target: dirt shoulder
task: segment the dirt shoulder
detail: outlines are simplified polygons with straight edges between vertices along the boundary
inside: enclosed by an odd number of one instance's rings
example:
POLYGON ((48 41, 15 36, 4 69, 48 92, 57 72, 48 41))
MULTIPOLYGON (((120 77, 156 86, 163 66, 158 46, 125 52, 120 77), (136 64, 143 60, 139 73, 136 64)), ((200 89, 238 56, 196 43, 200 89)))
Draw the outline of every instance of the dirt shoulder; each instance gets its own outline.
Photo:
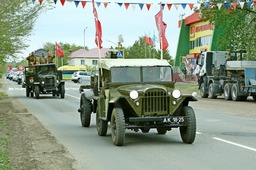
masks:
MULTIPOLYGON (((30 113, 28 111, 18 100, 12 97, 2 96, 0 99, 0 121, 3 127, 0 131, 0 141, 7 137, 8 145, 8 151, 10 163, 10 168, 8 169, 15 170, 17 169, 22 170, 34 169, 47 170, 55 169, 53 170, 70 170, 75 169, 72 167, 75 161, 63 145, 58 143, 55 138, 48 130, 44 128, 42 124, 30 113)), ((7 88, 4 83, 4 79, 0 79, 0 92, 5 93, 7 88)))

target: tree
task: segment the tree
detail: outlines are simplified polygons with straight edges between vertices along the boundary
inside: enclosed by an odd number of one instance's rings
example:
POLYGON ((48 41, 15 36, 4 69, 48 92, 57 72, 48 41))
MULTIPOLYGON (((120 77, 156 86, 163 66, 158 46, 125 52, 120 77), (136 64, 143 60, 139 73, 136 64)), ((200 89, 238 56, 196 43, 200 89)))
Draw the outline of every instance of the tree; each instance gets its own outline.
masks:
MULTIPOLYGON (((231 51, 240 50, 247 50, 247 60, 256 60, 256 29, 255 31, 256 23, 256 12, 251 9, 248 5, 250 3, 245 3, 243 8, 237 3, 238 5, 235 10, 230 1, 226 1, 220 0, 211 0, 211 5, 207 5, 207 3, 202 3, 201 8, 201 15, 203 20, 207 20, 214 23, 215 29, 218 29, 219 35, 217 39, 217 42, 219 50, 223 50, 230 49, 231 51), (219 9, 217 3, 225 4, 219 9)), ((238 1, 233 1, 236 2, 238 1)))
POLYGON ((38 3, 33 4, 31 0, 2 0, 0 4, 0 41, 0 61, 2 62, 6 59, 10 57, 15 57, 16 53, 21 53, 22 50, 27 47, 26 41, 28 37, 31 33, 34 26, 36 20, 39 14, 44 11, 52 8, 52 2, 49 0, 45 0, 45 2, 41 5, 38 3))
MULTIPOLYGON (((138 38, 140 39, 134 42, 133 46, 127 48, 126 51, 126 58, 156 58, 160 59, 161 53, 161 51, 156 49, 155 48, 153 45, 145 44, 144 37, 144 36, 138 38)), ((164 57, 162 58, 169 60, 171 58, 168 51, 166 51, 163 53, 164 57)))

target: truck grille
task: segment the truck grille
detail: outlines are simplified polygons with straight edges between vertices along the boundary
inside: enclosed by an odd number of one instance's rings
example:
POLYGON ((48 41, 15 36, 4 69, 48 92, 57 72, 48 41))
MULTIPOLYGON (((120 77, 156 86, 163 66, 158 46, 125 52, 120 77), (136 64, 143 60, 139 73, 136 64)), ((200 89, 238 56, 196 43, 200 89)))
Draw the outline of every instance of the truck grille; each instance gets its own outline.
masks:
POLYGON ((146 115, 150 115, 154 114, 158 115, 165 114, 168 112, 168 105, 169 99, 166 92, 164 91, 150 91, 146 92, 144 97, 143 100, 143 104, 144 114, 146 115))
POLYGON ((55 86, 54 77, 50 77, 52 78, 45 78, 45 88, 48 89, 56 87, 55 86))

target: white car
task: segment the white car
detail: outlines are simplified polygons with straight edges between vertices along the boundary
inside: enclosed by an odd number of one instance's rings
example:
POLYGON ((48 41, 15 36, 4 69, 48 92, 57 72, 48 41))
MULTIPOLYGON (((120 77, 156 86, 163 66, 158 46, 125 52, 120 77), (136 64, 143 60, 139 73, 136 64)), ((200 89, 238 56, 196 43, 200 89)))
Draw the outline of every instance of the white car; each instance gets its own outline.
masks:
POLYGON ((79 83, 86 82, 84 83, 90 82, 90 74, 88 72, 84 71, 77 71, 73 73, 72 76, 71 81, 73 81, 75 83, 79 83))

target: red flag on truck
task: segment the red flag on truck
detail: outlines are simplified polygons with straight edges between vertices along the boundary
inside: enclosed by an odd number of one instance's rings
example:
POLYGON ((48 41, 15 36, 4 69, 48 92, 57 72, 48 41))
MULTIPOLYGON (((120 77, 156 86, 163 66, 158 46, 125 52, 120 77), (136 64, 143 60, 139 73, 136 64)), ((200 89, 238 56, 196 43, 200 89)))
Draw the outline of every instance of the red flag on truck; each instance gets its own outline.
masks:
POLYGON ((64 58, 64 54, 62 49, 56 42, 56 56, 58 56, 64 58))

